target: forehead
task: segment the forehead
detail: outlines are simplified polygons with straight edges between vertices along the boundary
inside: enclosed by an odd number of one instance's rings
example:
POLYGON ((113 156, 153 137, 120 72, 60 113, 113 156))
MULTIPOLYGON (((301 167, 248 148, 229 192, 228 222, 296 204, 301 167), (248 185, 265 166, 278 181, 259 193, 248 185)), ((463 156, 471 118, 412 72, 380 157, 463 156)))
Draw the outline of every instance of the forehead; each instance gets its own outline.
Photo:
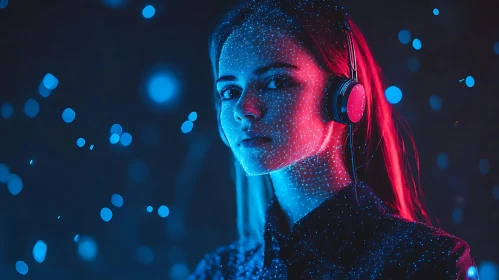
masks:
POLYGON ((219 76, 244 74, 264 65, 274 62, 286 62, 297 66, 307 64, 314 63, 312 57, 299 41, 296 40, 291 33, 275 27, 263 26, 254 27, 246 26, 238 29, 229 36, 222 48, 219 63, 219 76))

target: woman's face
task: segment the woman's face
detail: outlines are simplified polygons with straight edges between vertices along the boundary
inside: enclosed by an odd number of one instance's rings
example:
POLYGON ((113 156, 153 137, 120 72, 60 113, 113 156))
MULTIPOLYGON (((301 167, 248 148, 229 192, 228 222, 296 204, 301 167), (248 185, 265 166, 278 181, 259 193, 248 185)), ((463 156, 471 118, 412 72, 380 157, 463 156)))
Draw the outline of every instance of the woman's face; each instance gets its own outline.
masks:
POLYGON ((222 99, 220 117, 221 125, 235 156, 249 175, 261 175, 286 167, 313 155, 326 146, 332 122, 327 119, 323 108, 327 73, 319 67, 311 54, 303 48, 300 44, 284 31, 273 27, 253 28, 249 26, 234 31, 228 38, 221 51, 216 88, 222 99), (240 142, 250 130, 271 140, 256 147, 249 147, 240 142))

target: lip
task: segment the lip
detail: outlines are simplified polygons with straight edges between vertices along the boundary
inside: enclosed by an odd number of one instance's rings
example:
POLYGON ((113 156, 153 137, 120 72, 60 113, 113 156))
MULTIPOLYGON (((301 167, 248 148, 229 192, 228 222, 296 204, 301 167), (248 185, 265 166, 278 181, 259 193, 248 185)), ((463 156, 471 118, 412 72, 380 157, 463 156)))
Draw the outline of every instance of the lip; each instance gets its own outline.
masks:
POLYGON ((245 148, 260 148, 270 143, 271 141, 271 139, 269 138, 265 138, 257 137, 255 138, 243 140, 240 144, 240 147, 245 148))

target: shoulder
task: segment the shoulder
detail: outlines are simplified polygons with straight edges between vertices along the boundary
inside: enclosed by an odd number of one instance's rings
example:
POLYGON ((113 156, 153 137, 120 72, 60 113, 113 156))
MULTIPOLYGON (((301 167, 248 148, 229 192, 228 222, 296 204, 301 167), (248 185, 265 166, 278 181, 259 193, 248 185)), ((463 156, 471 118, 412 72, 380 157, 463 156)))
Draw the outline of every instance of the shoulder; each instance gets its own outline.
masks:
POLYGON ((471 250, 467 242, 455 236, 440 229, 418 222, 411 222, 401 218, 394 216, 390 218, 396 229, 395 233, 399 235, 397 244, 392 255, 394 262, 398 264, 400 268, 405 268, 405 274, 413 277, 410 279, 420 279, 423 277, 428 277, 432 279, 477 279, 477 272, 474 260, 471 256, 471 250))
POLYGON ((237 271, 238 267, 243 264, 259 250, 261 246, 254 243, 246 242, 236 241, 231 244, 219 247, 211 252, 207 253, 199 262, 191 275, 189 276, 188 280, 197 279, 230 279, 237 271), (240 253, 242 248, 244 253, 240 253))

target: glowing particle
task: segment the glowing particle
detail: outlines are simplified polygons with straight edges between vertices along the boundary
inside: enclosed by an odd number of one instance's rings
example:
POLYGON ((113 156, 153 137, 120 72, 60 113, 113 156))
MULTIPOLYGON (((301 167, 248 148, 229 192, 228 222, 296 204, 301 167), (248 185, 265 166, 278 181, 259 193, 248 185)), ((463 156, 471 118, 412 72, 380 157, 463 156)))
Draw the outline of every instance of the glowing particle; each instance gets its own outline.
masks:
POLYGON ((420 50, 422 46, 422 43, 420 39, 415 38, 412 43, 413 48, 416 50, 420 50))
POLYGON ((31 98, 27 100, 24 106, 24 112, 28 117, 33 118, 37 116, 39 112, 39 103, 35 100, 31 98))
POLYGON ((0 114, 3 119, 10 119, 8 118, 12 117, 14 109, 12 105, 9 103, 4 103, 0 108, 0 114))
POLYGON ((23 187, 23 183, 21 179, 18 175, 14 174, 10 174, 8 177, 7 184, 8 189, 11 194, 15 196, 19 194, 22 191, 23 187))
POLYGON ((493 46, 493 50, 494 52, 495 53, 499 55, 499 42, 495 42, 493 46))
POLYGON ((77 146, 79 147, 83 147, 85 144, 85 139, 81 138, 78 138, 77 141, 77 146))
POLYGON ((110 140, 109 140, 111 144, 115 144, 119 142, 120 138, 121 137, 117 134, 113 134, 110 136, 110 140))
POLYGON ((56 218, 59 220, 61 216, 60 215, 56 218))
POLYGON ((188 266, 184 263, 176 263, 170 267, 169 273, 170 279, 178 280, 179 279, 187 279, 190 273, 188 266))
POLYGON ((27 274, 29 269, 27 264, 23 261, 17 261, 16 264, 16 269, 18 273, 22 275, 26 275, 27 274))
POLYGON ((10 175, 10 171, 9 167, 5 164, 4 163, 0 163, 0 183, 7 183, 9 175, 10 175))
POLYGON ((111 126, 110 133, 113 134, 117 134, 119 137, 123 131, 122 126, 118 124, 114 124, 111 126))
POLYGON ((455 208, 452 214, 452 218, 455 224, 461 224, 463 221, 464 217, 464 213, 463 209, 459 208, 455 208))
POLYGON ((412 57, 408 59, 408 67, 411 72, 418 72, 420 68, 420 63, 417 57, 412 57))
POLYGON ((38 87, 38 91, 40 95, 41 96, 45 98, 49 97, 51 95, 52 91, 53 90, 48 89, 44 86, 43 81, 41 82, 40 83, 38 87))
POLYGON ((491 261, 486 261, 481 262, 478 268, 480 279, 489 280, 495 280, 499 279, 499 266, 495 263, 491 261))
POLYGON ((34 246, 32 251, 33 257, 38 263, 42 263, 45 260, 47 251, 47 246, 45 242, 41 240, 38 240, 34 246))
POLYGON ((93 239, 89 237, 81 237, 79 243, 78 241, 78 246, 77 251, 79 255, 83 260, 88 261, 94 260, 97 254, 97 245, 93 239))
POLYGON ((111 210, 109 208, 105 207, 101 209, 100 214, 101 217, 103 221, 108 222, 112 219, 113 214, 111 210))
POLYGON ((143 17, 147 19, 153 17, 155 13, 155 8, 151 5, 147 5, 147 6, 143 8, 142 13, 143 17))
POLYGON ((124 147, 125 145, 125 147, 130 145, 132 141, 132 136, 128 133, 127 132, 123 133, 120 137, 120 142, 124 147))
POLYGON ((440 15, 439 14, 439 9, 435 8, 433 10, 433 14, 436 16, 440 15))
POLYGON ((401 30, 398 34, 398 38, 401 43, 404 44, 408 44, 411 40, 412 37, 411 36, 410 32, 407 30, 401 30))
POLYGON ((169 211, 170 212, 168 207, 164 205, 163 205, 158 208, 158 215, 163 218, 165 218, 169 215, 169 211))
POLYGON ((475 266, 470 266, 468 269, 467 273, 468 277, 469 278, 473 279, 478 276, 477 275, 478 272, 475 266))
POLYGON ((161 104, 170 101, 174 98, 176 89, 176 83, 174 79, 171 75, 164 73, 158 73, 152 77, 149 81, 147 89, 148 89, 148 94, 152 101, 156 103, 161 104))
POLYGON ((146 211, 147 209, 147 212, 151 213, 153 211, 153 207, 151 206, 147 206, 146 211))
POLYGON ((70 108, 66 108, 63 112, 62 115, 62 119, 63 117, 64 122, 69 123, 73 122, 75 118, 75 112, 74 110, 70 108))
POLYGON ((91 145, 90 145, 89 149, 92 150, 93 150, 94 146, 93 144, 91 145))
POLYGON ((48 73, 44 76, 43 80, 43 84, 45 87, 46 88, 50 90, 54 90, 58 85, 58 80, 53 74, 49 73, 48 73))
POLYGON ((181 131, 184 133, 189 133, 191 130, 192 132, 193 124, 191 121, 184 121, 181 127, 181 131))
POLYGON ((197 112, 191 112, 188 117, 188 120, 192 122, 196 121, 197 119, 197 112))
POLYGON ((402 97, 402 92, 398 87, 394 86, 389 86, 385 91, 385 96, 388 102, 392 104, 395 104, 401 101, 402 97))
POLYGON ((467 86, 471 88, 472 87, 475 85, 475 81, 473 77, 472 76, 468 76, 467 78, 466 76, 465 82, 467 86))
POLYGON ((30 160, 29 164, 32 165, 33 165, 34 161, 32 160, 30 160))
POLYGON ((124 202, 123 197, 121 195, 117 194, 113 194, 111 198, 111 202, 114 206, 118 207, 122 207, 122 206, 124 202))
POLYGON ((154 255, 152 250, 148 246, 140 245, 142 246, 138 246, 136 250, 136 257, 137 261, 143 264, 151 264, 154 260, 154 255))
POLYGON ((488 159, 481 159, 479 162, 479 168, 480 172, 482 175, 486 175, 488 172, 490 168, 490 163, 488 159))
POLYGON ((76 234, 74 238, 74 242, 76 242, 76 244, 79 240, 79 234, 76 234))
POLYGON ((438 95, 432 95, 429 100, 430 106, 433 111, 440 111, 442 107, 442 98, 438 95))
POLYGON ((446 169, 448 167, 449 163, 449 157, 448 155, 444 153, 439 153, 437 157, 437 166, 441 169, 446 169))

